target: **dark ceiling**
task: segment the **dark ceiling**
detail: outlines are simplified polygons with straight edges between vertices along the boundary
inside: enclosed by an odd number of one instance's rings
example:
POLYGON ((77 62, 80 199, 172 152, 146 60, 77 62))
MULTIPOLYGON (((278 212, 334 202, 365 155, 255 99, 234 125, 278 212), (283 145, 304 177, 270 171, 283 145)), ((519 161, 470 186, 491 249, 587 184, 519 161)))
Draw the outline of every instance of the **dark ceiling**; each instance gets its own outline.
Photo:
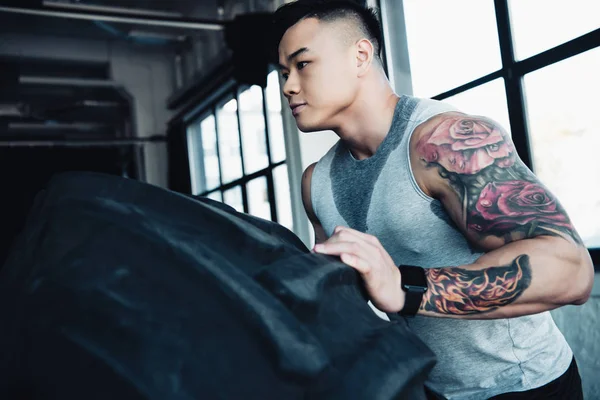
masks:
MULTIPOLYGON (((177 52, 181 49, 188 49, 193 40, 210 40, 210 36, 222 30, 225 23, 241 13, 266 10, 273 0, 0 0, 0 35, 11 34, 45 37, 62 37, 105 41, 109 40, 124 41, 145 46, 164 47, 166 52, 177 52)), ((66 60, 37 59, 28 57, 25 49, 21 56, 0 57, 0 80, 3 86, 0 92, 0 136, 15 136, 15 124, 22 124, 18 136, 24 137, 23 128, 54 135, 65 124, 71 124, 83 135, 89 135, 91 131, 106 132, 105 125, 114 126, 113 134, 131 114, 130 100, 120 87, 110 80, 109 66, 105 63, 89 63, 66 60), (41 77, 42 81, 23 81, 22 77, 41 77), (40 125, 39 129, 28 128, 32 124, 40 125)))
POLYGON ((0 6, 8 6, 12 8, 24 8, 54 12, 67 12, 105 15, 110 14, 151 21, 147 24, 138 24, 79 19, 42 16, 0 11, 0 31, 23 34, 46 35, 104 40, 132 40, 149 44, 166 44, 170 42, 179 41, 184 37, 194 35, 195 31, 190 29, 167 27, 151 24, 152 20, 165 19, 176 21, 180 19, 193 20, 207 20, 217 22, 225 20, 227 16, 219 13, 219 6, 220 0, 175 0, 171 1, 157 0, 106 0, 60 1, 52 0, 38 1, 36 5, 28 7, 23 6, 24 1, 12 0, 0 0, 0 6))

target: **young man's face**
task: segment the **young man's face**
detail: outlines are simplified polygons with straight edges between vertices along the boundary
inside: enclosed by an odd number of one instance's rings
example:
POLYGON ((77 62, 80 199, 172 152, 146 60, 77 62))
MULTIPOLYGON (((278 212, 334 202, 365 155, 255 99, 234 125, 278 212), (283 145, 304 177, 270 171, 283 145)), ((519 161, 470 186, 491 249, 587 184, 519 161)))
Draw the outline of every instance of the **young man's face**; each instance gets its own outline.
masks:
POLYGON ((279 44, 279 62, 284 80, 283 91, 290 105, 304 104, 292 110, 299 129, 305 132, 315 131, 334 128, 339 121, 339 113, 352 104, 357 91, 356 60, 354 48, 342 37, 344 30, 336 23, 323 23, 313 17, 301 21, 287 30, 279 44))

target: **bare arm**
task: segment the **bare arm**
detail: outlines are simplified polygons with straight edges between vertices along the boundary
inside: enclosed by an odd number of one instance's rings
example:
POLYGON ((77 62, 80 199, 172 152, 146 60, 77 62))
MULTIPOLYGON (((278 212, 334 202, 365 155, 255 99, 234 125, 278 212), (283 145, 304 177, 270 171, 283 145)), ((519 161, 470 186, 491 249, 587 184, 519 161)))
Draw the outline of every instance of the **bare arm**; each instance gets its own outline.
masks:
POLYGON ((418 313, 431 316, 461 318, 492 318, 513 317, 541 312, 568 304, 583 304, 589 296, 593 282, 593 266, 588 252, 563 208, 555 197, 519 159, 510 137, 498 124, 486 118, 456 114, 446 114, 425 125, 411 142, 411 161, 416 178, 423 190, 439 200, 470 243, 488 252, 472 264, 425 270, 429 285, 418 313))
POLYGON ((314 230, 316 244, 322 243, 328 239, 317 217, 314 212, 312 205, 311 196, 311 187, 312 175, 316 162, 307 167, 303 174, 302 179, 301 188, 303 204, 308 218, 312 225, 314 230))

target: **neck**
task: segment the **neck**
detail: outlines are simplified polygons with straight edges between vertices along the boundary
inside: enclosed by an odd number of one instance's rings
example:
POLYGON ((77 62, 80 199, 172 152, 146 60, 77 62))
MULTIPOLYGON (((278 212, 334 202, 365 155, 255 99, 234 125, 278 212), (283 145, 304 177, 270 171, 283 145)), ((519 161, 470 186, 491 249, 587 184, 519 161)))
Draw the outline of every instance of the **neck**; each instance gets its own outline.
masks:
POLYGON ((345 143, 352 153, 354 157, 360 160, 371 157, 377 150, 389 132, 392 122, 395 108, 399 99, 390 86, 389 82, 385 76, 381 75, 380 77, 372 77, 370 82, 365 82, 354 101, 338 118, 340 122, 333 130, 345 143))

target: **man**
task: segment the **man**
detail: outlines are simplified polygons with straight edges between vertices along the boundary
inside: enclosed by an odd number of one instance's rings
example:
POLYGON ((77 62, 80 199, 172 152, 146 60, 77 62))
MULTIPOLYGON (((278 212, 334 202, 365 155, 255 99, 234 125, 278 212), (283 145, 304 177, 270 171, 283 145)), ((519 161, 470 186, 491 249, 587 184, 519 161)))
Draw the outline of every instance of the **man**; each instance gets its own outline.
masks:
POLYGON ((303 202, 316 236, 315 252, 337 256, 361 274, 372 303, 385 313, 406 315, 409 325, 439 357, 427 383, 431 397, 442 396, 453 399, 514 398, 582 398, 581 383, 572 351, 553 322, 549 310, 568 304, 582 304, 588 299, 593 282, 593 266, 588 253, 564 209, 518 157, 509 134, 489 118, 467 115, 441 102, 395 94, 383 70, 380 56, 381 30, 372 11, 346 1, 300 1, 282 6, 275 14, 275 32, 284 91, 300 131, 332 130, 341 138, 319 162, 307 167, 302 179, 303 202))

